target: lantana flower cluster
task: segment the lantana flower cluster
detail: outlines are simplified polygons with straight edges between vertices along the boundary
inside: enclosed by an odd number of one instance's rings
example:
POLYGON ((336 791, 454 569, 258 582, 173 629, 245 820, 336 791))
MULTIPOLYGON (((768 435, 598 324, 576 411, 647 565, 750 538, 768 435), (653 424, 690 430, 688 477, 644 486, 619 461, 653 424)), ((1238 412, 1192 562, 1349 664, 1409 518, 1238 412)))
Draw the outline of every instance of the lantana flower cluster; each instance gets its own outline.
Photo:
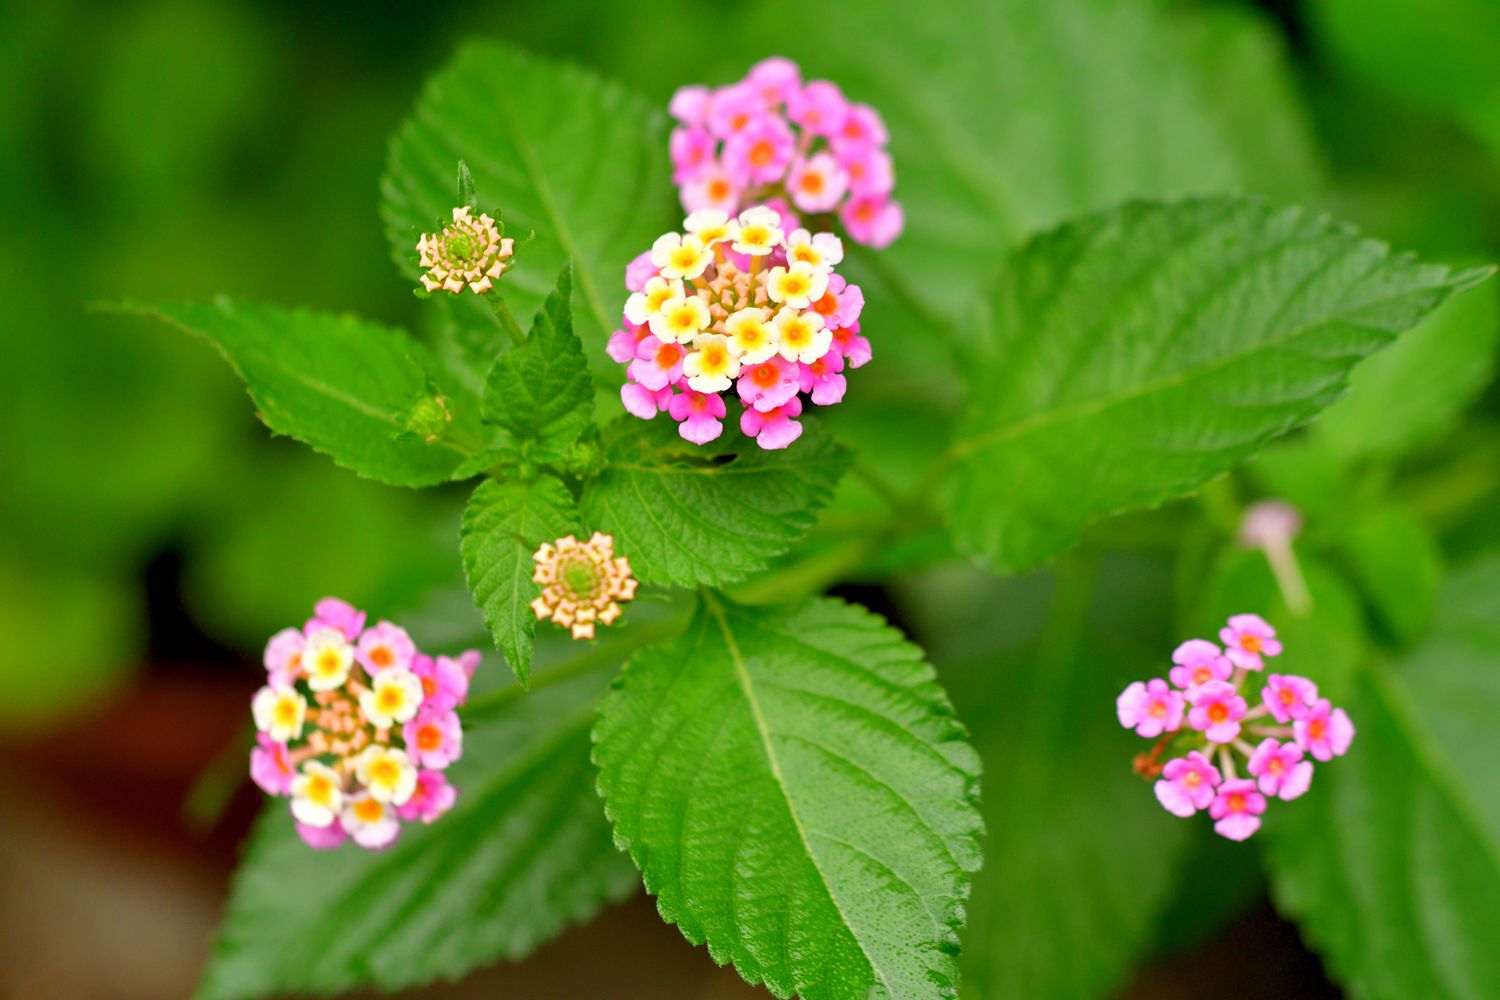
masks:
POLYGON ((681 202, 688 213, 713 208, 732 216, 747 207, 768 203, 787 217, 790 209, 817 216, 837 215, 850 239, 880 249, 895 240, 905 224, 901 205, 891 198, 894 176, 886 127, 879 113, 866 104, 850 102, 836 84, 822 79, 804 83, 798 64, 779 56, 755 64, 743 80, 718 88, 696 85, 678 89, 668 108, 678 124, 670 136, 670 151, 681 202))
POLYGON ((471 676, 482 658, 474 649, 453 658, 423 654, 403 628, 385 620, 366 627, 367 614, 336 598, 324 598, 303 627, 283 629, 270 639, 264 654, 268 682, 252 698, 252 713, 259 734, 249 762, 252 780, 270 795, 288 797, 299 835, 311 848, 331 849, 350 839, 361 847, 380 850, 397 840, 403 822, 433 822, 454 805, 457 793, 443 772, 462 755, 463 732, 456 710, 467 698, 471 676))
POLYGON ((514 240, 503 236, 503 225, 486 213, 473 217, 469 207, 454 207, 452 211, 452 222, 435 234, 422 234, 417 245, 420 267, 425 271, 419 278, 426 292, 446 291, 457 295, 469 287, 476 295, 488 292, 507 267, 514 251, 514 240))
POLYGON ((1116 699, 1120 725, 1158 743, 1135 759, 1136 772, 1154 781, 1155 796, 1166 810, 1184 818, 1206 809, 1219 835, 1241 842, 1258 830, 1269 799, 1294 800, 1309 790, 1315 762, 1327 762, 1347 752, 1356 731, 1345 711, 1320 696, 1315 682, 1295 674, 1267 673, 1267 661, 1283 652, 1274 628, 1258 615, 1241 614, 1230 617, 1218 635, 1222 645, 1195 637, 1175 649, 1168 677, 1131 683, 1116 699))
POLYGON ((615 556, 613 536, 595 531, 588 541, 580 542, 573 534, 542 544, 533 555, 534 567, 533 581, 542 587, 541 595, 530 603, 537 620, 551 619, 556 625, 570 629, 573 639, 593 639, 596 625, 611 625, 623 611, 621 605, 634 599, 637 585, 627 558, 615 556))
POLYGON ((801 435, 802 392, 819 407, 839 404, 846 392, 845 368, 857 368, 871 360, 870 342, 860 335, 859 318, 864 302, 862 290, 833 271, 844 255, 841 240, 830 234, 786 229, 777 211, 760 205, 731 218, 719 209, 702 209, 686 217, 684 231, 667 233, 627 268, 623 326, 608 341, 609 356, 626 366, 627 382, 621 393, 626 410, 646 420, 666 411, 678 424, 681 437, 700 446, 718 438, 728 410, 721 392, 733 389, 740 406, 740 428, 764 449, 784 449, 801 435))

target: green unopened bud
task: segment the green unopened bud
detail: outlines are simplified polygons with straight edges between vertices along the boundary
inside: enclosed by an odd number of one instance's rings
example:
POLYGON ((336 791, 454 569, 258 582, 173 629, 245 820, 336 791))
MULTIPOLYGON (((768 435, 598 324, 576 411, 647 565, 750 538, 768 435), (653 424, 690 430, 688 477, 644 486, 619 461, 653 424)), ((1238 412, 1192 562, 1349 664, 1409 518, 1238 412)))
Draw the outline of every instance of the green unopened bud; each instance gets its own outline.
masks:
POLYGON ((444 398, 438 394, 420 398, 410 405, 401 418, 403 434, 420 438, 428 442, 436 441, 443 436, 452 420, 452 415, 444 398))

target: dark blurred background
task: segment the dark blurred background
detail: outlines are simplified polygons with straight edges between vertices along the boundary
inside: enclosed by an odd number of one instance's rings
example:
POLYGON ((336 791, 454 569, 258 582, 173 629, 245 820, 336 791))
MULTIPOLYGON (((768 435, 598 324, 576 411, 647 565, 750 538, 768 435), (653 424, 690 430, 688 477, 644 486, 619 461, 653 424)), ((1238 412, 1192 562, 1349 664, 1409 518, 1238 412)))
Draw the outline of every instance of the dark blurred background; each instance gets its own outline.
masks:
MULTIPOLYGON (((245 708, 263 639, 327 592, 379 609, 401 609, 461 582, 454 541, 462 494, 404 492, 359 480, 291 442, 268 437, 231 372, 206 346, 163 328, 85 311, 91 300, 204 298, 222 291, 414 324, 418 304, 391 266, 376 210, 385 139, 462 36, 488 32, 616 74, 658 101, 711 65, 673 51, 672 21, 712 22, 714 3, 313 3, 284 0, 49 1, 6 5, 0 28, 0 637, 0 998, 168 998, 188 995, 203 960, 235 852, 257 802, 241 780, 245 708)), ((1492 0, 1279 0, 1254 7, 1279 33, 1331 176, 1324 206, 1405 247, 1444 257, 1489 256, 1500 247, 1500 27, 1492 0)), ((523 962, 423 996, 722 998, 759 995, 685 943, 639 898, 523 962)), ((1247 949, 1283 957, 1261 996, 1336 996, 1291 929, 1257 906, 1222 932, 1247 949)), ((1131 988, 1131 997, 1191 996, 1210 953, 1201 942, 1163 953, 1131 988)))

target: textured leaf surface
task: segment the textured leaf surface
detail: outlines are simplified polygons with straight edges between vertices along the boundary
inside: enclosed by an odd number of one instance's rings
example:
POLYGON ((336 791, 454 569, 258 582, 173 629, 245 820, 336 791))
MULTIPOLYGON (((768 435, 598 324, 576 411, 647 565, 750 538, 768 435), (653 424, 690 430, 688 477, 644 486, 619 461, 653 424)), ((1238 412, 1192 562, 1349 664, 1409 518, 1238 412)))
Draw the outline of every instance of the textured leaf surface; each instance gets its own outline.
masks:
POLYGON ((264 423, 273 431, 294 437, 357 473, 392 485, 427 486, 448 480, 469 452, 447 440, 433 442, 401 437, 404 416, 413 403, 428 394, 428 378, 435 378, 454 418, 452 427, 478 438, 476 400, 460 387, 444 384, 422 345, 403 331, 349 316, 234 302, 220 297, 214 303, 129 307, 138 314, 152 316, 211 342, 242 377, 264 423))
POLYGON ((763 24, 778 31, 793 20, 807 28, 785 39, 811 75, 830 76, 852 97, 878 107, 890 126, 899 197, 906 205, 907 230, 878 263, 931 312, 961 321, 974 297, 973 288, 993 274, 995 256, 1024 235, 1131 197, 1246 190, 1280 198, 1304 197, 1318 182, 1310 140, 1273 27, 1242 12, 1186 10, 1168 0, 951 0, 925 6, 918 17, 904 0, 868 0, 842 16, 811 25, 796 0, 766 8, 763 24))
POLYGON ((630 416, 614 423, 606 443, 608 465, 599 477, 586 485, 580 501, 588 522, 600 530, 614 533, 621 552, 630 559, 637 576, 645 582, 681 585, 732 583, 764 567, 770 558, 782 554, 809 529, 848 465, 850 456, 815 421, 806 421, 804 435, 787 450, 766 452, 728 426, 720 439, 703 448, 681 441, 675 424, 663 418, 644 423, 630 416))
POLYGON ((1426 320, 1396 340, 1394 344, 1360 363, 1351 375, 1348 394, 1329 408, 1312 427, 1312 434, 1335 453, 1347 457, 1393 455, 1433 439, 1452 426, 1494 376, 1496 347, 1500 342, 1500 284, 1490 282, 1447 301, 1426 320))
POLYGON ((545 476, 530 482, 486 480, 476 489, 466 509, 461 530, 461 550, 467 584, 497 647, 503 652, 518 680, 524 685, 530 680, 536 618, 529 604, 541 591, 532 581, 533 554, 540 544, 579 530, 579 515, 573 498, 561 481, 545 476))
MULTIPOLYGON (((504 44, 487 42, 466 45, 447 68, 432 78, 414 112, 392 141, 383 191, 382 212, 392 251, 406 276, 416 281, 415 244, 419 234, 449 215, 455 199, 454 171, 460 158, 469 165, 481 207, 500 209, 511 235, 538 234, 499 282, 511 310, 524 317, 542 305, 556 273, 573 258, 580 301, 579 332, 602 372, 613 367, 602 353, 607 333, 616 327, 624 300, 623 267, 646 248, 675 216, 664 115, 639 97, 579 69, 526 55, 504 44)), ((473 295, 456 302, 476 325, 494 324, 473 295)))
POLYGON ((582 346, 574 332, 572 305, 573 272, 570 263, 559 274, 556 287, 539 311, 525 343, 499 357, 489 374, 484 400, 485 418, 506 428, 518 438, 535 440, 546 447, 557 449, 573 443, 592 422, 594 391, 582 346))
POLYGON ((959 545, 1001 572, 1029 568, 1072 543, 1083 526, 1100 517, 1179 496, 1247 457, 1263 443, 1307 420, 1338 396, 1354 363, 1421 319, 1453 289, 1484 274, 1415 263, 1320 217, 1231 198, 1164 203, 1135 203, 1061 227, 1029 243, 1009 259, 988 308, 988 325, 965 372, 969 399, 955 450, 961 461, 949 509, 959 545))
POLYGON ((333 852, 315 852, 299 842, 283 801, 268 807, 235 882, 226 918, 200 991, 201 1000, 253 1000, 270 995, 343 992, 367 984, 388 990, 460 975, 476 967, 523 956, 571 923, 588 917, 605 901, 622 898, 639 882, 628 861, 616 851, 591 782, 587 733, 598 697, 608 683, 610 661, 545 685, 472 722, 465 735, 465 755, 448 772, 461 793, 454 810, 431 826, 407 825, 395 846, 383 852, 367 852, 347 845, 333 852))
POLYGON ((975 723, 975 739, 985 766, 985 866, 975 878, 961 960, 965 997, 984 1000, 1032 997, 1085 1000, 1110 994, 1150 945, 1158 917, 1169 896, 1191 827, 1160 809, 1148 785, 1129 771, 1130 756, 1148 746, 1118 726, 1108 703, 1114 692, 1151 669, 1149 658, 1129 659, 1118 648, 1098 647, 1079 655, 1038 659, 1032 654, 986 664, 982 693, 959 705, 975 723))
POLYGON ((738 608, 710 595, 684 635, 636 655, 603 703, 594 735, 600 787, 619 842, 638 863, 664 917, 752 983, 764 982, 777 996, 799 995, 804 1000, 919 1000, 956 995, 956 946, 969 873, 979 865, 976 757, 923 655, 876 615, 827 598, 788 608, 738 608))
POLYGON ((1500 992, 1500 786, 1500 739, 1494 721, 1500 714, 1500 559, 1492 557, 1449 580, 1431 636, 1400 669, 1376 668, 1362 678, 1347 708, 1359 732, 1348 755, 1321 772, 1308 795, 1268 823, 1271 868, 1277 905, 1300 922, 1305 934, 1353 996, 1366 1000, 1423 997, 1490 999, 1500 992))

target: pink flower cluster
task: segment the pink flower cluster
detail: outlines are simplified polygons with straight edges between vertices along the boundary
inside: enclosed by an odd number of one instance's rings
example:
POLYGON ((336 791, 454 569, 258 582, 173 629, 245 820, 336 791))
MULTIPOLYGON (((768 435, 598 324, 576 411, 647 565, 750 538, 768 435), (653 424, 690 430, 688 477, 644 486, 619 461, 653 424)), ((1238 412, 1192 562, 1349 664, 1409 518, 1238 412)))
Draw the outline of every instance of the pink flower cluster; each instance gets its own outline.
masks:
POLYGON ((314 849, 332 849, 350 839, 363 848, 379 850, 396 841, 403 822, 432 822, 453 806, 457 792, 442 772, 461 756, 463 732, 456 710, 467 698, 471 677, 482 656, 472 649, 455 658, 424 655, 403 628, 384 620, 366 627, 366 613, 336 598, 324 598, 304 627, 283 629, 271 638, 263 655, 268 680, 251 701, 258 735, 250 757, 250 777, 268 794, 288 797, 300 838, 314 849))
POLYGON ((859 368, 871 359, 870 343, 860 333, 859 317, 865 301, 861 289, 833 271, 844 255, 841 241, 831 234, 789 229, 775 210, 762 206, 745 210, 733 219, 718 209, 702 209, 686 217, 684 231, 667 233, 627 267, 623 327, 612 334, 607 349, 612 359, 626 366, 627 383, 621 389, 627 411, 645 420, 665 411, 677 422, 681 437, 700 446, 720 437, 728 410, 721 393, 732 389, 741 406, 739 426, 764 449, 784 449, 801 435, 802 392, 817 406, 841 403, 846 390, 845 369, 859 368))
POLYGON ((1203 639, 1188 639, 1174 651, 1168 678, 1131 683, 1116 699, 1120 725, 1159 743, 1148 753, 1136 756, 1136 771, 1155 782, 1155 795, 1166 810, 1184 818, 1207 809, 1219 835, 1241 842, 1258 830, 1269 797, 1292 801, 1309 789, 1315 762, 1326 762, 1347 752, 1356 731, 1346 713, 1319 696, 1315 683, 1293 674, 1264 674, 1266 659, 1281 654, 1282 646, 1273 627, 1255 614, 1232 615, 1218 636, 1222 645, 1203 639), (1181 754, 1159 764, 1163 752, 1181 754), (1247 777, 1240 777, 1235 760, 1241 760, 1247 777))
POLYGON ((831 217, 835 212, 849 236, 859 243, 882 249, 899 235, 905 223, 901 205, 890 197, 895 183, 886 127, 874 108, 847 100, 836 84, 822 79, 804 83, 798 64, 783 58, 769 58, 753 66, 745 79, 723 87, 687 86, 676 91, 669 110, 678 123, 669 141, 675 181, 685 210, 717 209, 731 216, 748 207, 765 204, 777 209, 794 229, 797 225, 788 207, 810 215, 831 217))

